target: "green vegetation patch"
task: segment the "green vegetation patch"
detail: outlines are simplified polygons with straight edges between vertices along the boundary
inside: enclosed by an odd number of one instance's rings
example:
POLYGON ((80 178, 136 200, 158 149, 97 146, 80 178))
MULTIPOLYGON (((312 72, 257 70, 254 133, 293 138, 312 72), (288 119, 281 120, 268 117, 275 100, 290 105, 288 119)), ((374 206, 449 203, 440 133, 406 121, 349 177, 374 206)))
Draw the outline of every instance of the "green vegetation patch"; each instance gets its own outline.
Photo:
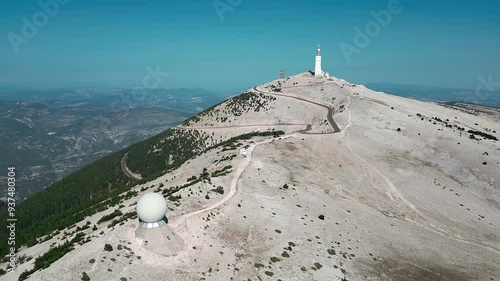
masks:
POLYGON ((210 190, 212 191, 222 195, 223 193, 224 195, 224 188, 222 186, 218 186, 217 188, 210 190))
POLYGON ((221 169, 214 171, 211 175, 211 177, 215 177, 224 176, 229 173, 231 172, 232 165, 227 165, 221 169))
POLYGON ((323 267, 321 263, 317 262, 315 262, 314 265, 316 268, 317 269, 319 270, 320 269, 323 267))
POLYGON ((108 226, 108 228, 111 228, 118 224, 120 224, 127 220, 131 218, 137 217, 137 215, 135 211, 131 211, 131 212, 125 214, 119 218, 116 219, 111 222, 108 226))
POLYGON ((206 133, 195 130, 184 130, 172 128, 149 139, 133 145, 129 149, 129 153, 127 159, 127 167, 133 172, 141 174, 144 180, 148 181, 156 178, 168 172, 177 168, 189 159, 201 153, 205 150, 208 138, 206 133))
POLYGON ((87 273, 85 271, 84 273, 83 271, 81 280, 84 281, 89 281, 91 280, 87 273))
POLYGON ((104 249, 105 251, 109 251, 109 252, 113 251, 113 247, 109 244, 105 244, 104 249))
POLYGON ((486 139, 495 140, 493 141, 498 141, 498 138, 494 136, 487 133, 486 133, 479 131, 472 130, 468 130, 468 133, 472 135, 471 136, 477 135, 481 136, 486 139))
POLYGON ((110 214, 104 216, 96 223, 98 224, 108 221, 118 216, 121 216, 122 214, 122 212, 120 210, 116 209, 115 211, 110 214))
POLYGON ((271 277, 275 274, 273 272, 269 271, 265 271, 265 274, 270 277, 271 277))
POLYGON ((174 195, 170 195, 168 198, 169 201, 173 202, 177 202, 183 197, 180 195, 176 195, 178 196, 174 195))
POLYGON ((282 260, 276 257, 271 257, 270 259, 272 263, 276 263, 281 261, 282 260))

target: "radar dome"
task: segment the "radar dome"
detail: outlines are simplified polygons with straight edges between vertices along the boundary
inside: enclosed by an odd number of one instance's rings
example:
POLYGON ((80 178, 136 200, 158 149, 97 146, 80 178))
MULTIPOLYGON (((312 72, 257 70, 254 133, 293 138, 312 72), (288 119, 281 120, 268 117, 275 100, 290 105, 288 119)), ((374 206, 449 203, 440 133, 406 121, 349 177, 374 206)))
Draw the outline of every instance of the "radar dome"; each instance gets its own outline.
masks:
POLYGON ((143 222, 152 223, 157 222, 161 220, 165 217, 167 209, 167 203, 165 199, 161 194, 155 193, 149 193, 142 196, 137 203, 136 210, 139 217, 143 222))

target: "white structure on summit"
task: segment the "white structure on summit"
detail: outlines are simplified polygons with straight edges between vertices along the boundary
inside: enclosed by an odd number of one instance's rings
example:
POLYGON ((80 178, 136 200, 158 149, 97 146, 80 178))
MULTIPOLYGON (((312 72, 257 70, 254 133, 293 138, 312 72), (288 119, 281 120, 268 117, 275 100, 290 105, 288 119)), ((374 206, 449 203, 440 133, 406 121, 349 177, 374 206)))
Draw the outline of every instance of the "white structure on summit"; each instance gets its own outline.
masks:
POLYGON ((325 72, 323 72, 322 67, 322 61, 320 44, 318 44, 315 67, 315 76, 318 77, 322 77, 329 78, 329 73, 325 72))
POLYGON ((246 157, 248 148, 249 148, 249 145, 247 145, 239 149, 239 154, 244 156, 245 157, 246 157))
POLYGON ((135 234, 137 242, 146 249, 154 253, 165 255, 167 256, 174 255, 184 247, 184 241, 167 225, 168 221, 166 216, 167 208, 167 203, 164 197, 158 193, 149 193, 142 196, 137 203, 136 209, 139 219, 139 226, 136 230, 135 234))

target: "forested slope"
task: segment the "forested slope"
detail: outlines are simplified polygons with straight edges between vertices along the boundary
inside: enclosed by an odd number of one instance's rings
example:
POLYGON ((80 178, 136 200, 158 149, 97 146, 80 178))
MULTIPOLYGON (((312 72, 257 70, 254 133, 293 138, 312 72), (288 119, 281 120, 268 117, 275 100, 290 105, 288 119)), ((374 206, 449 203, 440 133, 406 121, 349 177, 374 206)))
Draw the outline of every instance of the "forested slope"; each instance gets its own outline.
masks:
MULTIPOLYGON (((92 163, 41 191, 17 206, 16 211, 17 225, 16 248, 25 245, 33 245, 41 241, 41 237, 52 234, 54 231, 61 230, 82 220, 87 216, 97 213, 113 206, 119 202, 121 193, 128 191, 132 187, 140 183, 145 183, 179 167, 188 160, 208 150, 219 146, 222 140, 216 140, 209 134, 195 130, 172 128, 153 137, 135 144, 92 163), (139 181, 134 181, 128 178, 121 170, 121 160, 128 151, 127 166, 132 171, 141 175, 143 179, 139 181)), ((257 110, 263 105, 257 101, 262 98, 248 92, 205 110, 197 116, 209 114, 222 104, 223 108, 239 107, 249 111, 257 110)), ((0 227, 6 228, 7 217, 6 204, 0 204, 0 227)), ((282 134, 282 132, 256 132, 242 135, 242 139, 258 135, 271 135, 282 134)), ((0 255, 4 257, 10 246, 5 243, 0 243, 0 255)), ((0 236, 0 241, 7 241, 7 232, 1 231, 0 236)), ((229 143, 239 138, 236 137, 222 143, 229 143)), ((189 120, 197 120, 196 115, 189 120)))

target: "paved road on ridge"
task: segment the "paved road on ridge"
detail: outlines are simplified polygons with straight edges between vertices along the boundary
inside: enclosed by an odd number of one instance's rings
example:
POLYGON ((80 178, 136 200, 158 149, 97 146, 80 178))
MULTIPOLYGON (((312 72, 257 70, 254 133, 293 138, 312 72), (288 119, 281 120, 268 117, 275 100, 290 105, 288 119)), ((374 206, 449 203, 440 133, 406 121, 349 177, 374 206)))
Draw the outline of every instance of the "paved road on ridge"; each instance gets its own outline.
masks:
MULTIPOLYGON (((259 90, 256 85, 253 89, 256 91, 264 94, 280 96, 296 99, 305 102, 313 104, 327 109, 327 119, 330 125, 334 131, 327 133, 308 133, 312 129, 312 125, 308 124, 254 124, 230 126, 199 127, 187 127, 179 126, 176 128, 183 129, 220 129, 242 127, 249 127, 272 126, 281 126, 306 125, 306 128, 298 132, 302 134, 319 135, 335 134, 342 132, 333 118, 333 114, 334 112, 333 108, 317 102, 313 101, 300 97, 278 93, 259 90)), ((130 171, 126 165, 127 153, 123 157, 121 161, 121 166, 123 173, 132 179, 137 180, 141 180, 137 175, 130 171)))
POLYGON ((341 130, 336 123, 333 118, 333 112, 334 114, 333 108, 330 107, 320 103, 313 101, 300 97, 277 93, 270 92, 259 90, 256 85, 253 89, 258 92, 265 94, 280 96, 296 99, 326 108, 328 111, 327 115, 327 119, 331 126, 334 131, 330 133, 304 133, 307 134, 332 134, 339 133, 342 131, 341 130))
POLYGON ((263 123, 261 124, 244 124, 240 125, 220 126, 178 126, 175 128, 188 130, 191 129, 199 130, 212 129, 221 129, 236 128, 257 127, 262 127, 283 126, 310 126, 309 124, 299 123, 287 123, 271 124, 267 124, 263 123))

